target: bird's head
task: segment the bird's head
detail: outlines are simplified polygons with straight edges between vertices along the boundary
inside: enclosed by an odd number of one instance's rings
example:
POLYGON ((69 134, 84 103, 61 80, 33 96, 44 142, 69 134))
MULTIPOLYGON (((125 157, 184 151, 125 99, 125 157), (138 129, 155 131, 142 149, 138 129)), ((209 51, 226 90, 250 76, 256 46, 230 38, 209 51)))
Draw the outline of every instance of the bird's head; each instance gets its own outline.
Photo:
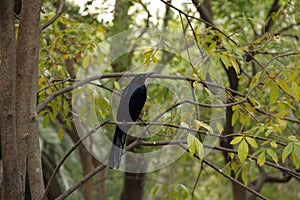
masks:
POLYGON ((136 75, 132 81, 130 82, 137 84, 144 84, 146 79, 155 73, 153 72, 149 72, 151 73, 145 73, 136 75))

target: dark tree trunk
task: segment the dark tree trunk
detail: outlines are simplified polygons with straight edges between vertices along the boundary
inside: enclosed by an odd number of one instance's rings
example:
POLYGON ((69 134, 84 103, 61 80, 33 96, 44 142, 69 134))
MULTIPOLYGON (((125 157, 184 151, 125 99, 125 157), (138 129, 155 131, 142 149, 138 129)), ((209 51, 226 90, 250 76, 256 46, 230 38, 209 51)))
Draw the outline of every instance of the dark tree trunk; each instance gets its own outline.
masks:
POLYGON ((16 126, 15 122, 16 118, 15 109, 15 93, 16 59, 16 47, 14 23, 14 1, 8 0, 3 0, 0 4, 0 86, 0 125, 3 168, 3 183, 4 181, 1 197, 3 199, 18 200, 23 199, 21 177, 20 177, 17 153, 16 136, 16 126))

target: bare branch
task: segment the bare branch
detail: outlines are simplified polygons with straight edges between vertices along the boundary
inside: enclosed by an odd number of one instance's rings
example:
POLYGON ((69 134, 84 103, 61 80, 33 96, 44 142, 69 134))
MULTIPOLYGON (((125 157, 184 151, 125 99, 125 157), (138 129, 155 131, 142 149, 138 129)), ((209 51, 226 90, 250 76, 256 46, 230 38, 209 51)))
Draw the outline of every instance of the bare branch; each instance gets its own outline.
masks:
MULTIPOLYGON (((131 77, 137 75, 133 73, 125 73, 127 74, 121 73, 113 73, 111 74, 106 74, 94 76, 81 81, 76 82, 75 84, 65 88, 53 93, 46 98, 38 107, 37 109, 37 113, 41 112, 47 105, 50 102, 55 98, 67 92, 69 92, 81 86, 91 82, 99 79, 112 78, 117 78, 122 76, 131 77)), ((224 89, 233 93, 239 96, 245 97, 244 96, 244 95, 236 91, 218 84, 210 82, 199 80, 194 79, 190 77, 187 77, 174 75, 169 76, 165 75, 158 75, 157 74, 150 76, 153 78, 162 78, 174 80, 184 80, 192 82, 197 82, 215 87, 217 88, 224 89)), ((204 107, 211 107, 211 105, 207 105, 203 104, 204 107)), ((221 107, 218 105, 217 105, 217 106, 221 107)), ((220 106, 223 107, 225 106, 220 106)))
POLYGON ((52 18, 44 24, 41 26, 40 31, 43 31, 45 29, 57 20, 61 15, 62 14, 65 3, 65 0, 62 0, 54 17, 52 18))
MULTIPOLYGON (((42 199, 47 199, 47 193, 49 192, 50 186, 55 176, 58 172, 58 171, 62 165, 65 161, 70 155, 83 141, 94 133, 100 128, 105 125, 109 123, 109 121, 105 121, 93 129, 81 139, 78 140, 69 150, 58 163, 54 170, 53 171, 50 177, 48 182, 42 199)), ((75 191, 77 189, 76 187, 75 191)), ((82 185, 78 186, 79 187, 82 185)))
POLYGON ((273 176, 267 177, 266 177, 265 181, 267 182, 276 183, 274 182, 279 183, 285 183, 290 181, 292 177, 291 175, 285 175, 285 176, 281 178, 277 177, 271 177, 273 176))

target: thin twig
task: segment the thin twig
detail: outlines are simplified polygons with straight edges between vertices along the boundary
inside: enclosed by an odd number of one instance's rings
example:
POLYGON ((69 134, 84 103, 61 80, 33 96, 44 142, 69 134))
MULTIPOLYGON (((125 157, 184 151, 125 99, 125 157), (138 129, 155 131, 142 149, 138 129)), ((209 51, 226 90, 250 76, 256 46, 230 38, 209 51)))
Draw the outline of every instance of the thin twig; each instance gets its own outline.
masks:
MULTIPOLYGON (((53 93, 46 98, 37 108, 37 113, 41 112, 47 105, 50 102, 55 98, 67 92, 69 92, 75 89, 92 81, 108 78, 116 78, 124 76, 128 77, 132 77, 136 75, 137 74, 131 73, 125 73, 127 74, 121 73, 114 73, 110 74, 106 74, 94 76, 88 78, 77 82, 75 84, 65 88, 53 93)), ((184 80, 192 82, 197 82, 219 88, 235 93, 236 95, 244 97, 244 95, 236 91, 223 86, 215 83, 199 80, 194 79, 190 77, 180 76, 170 75, 172 76, 166 75, 158 75, 156 74, 151 76, 153 78, 162 78, 176 80, 184 80)))
MULTIPOLYGON (((253 189, 245 185, 241 182, 237 180, 229 175, 225 173, 220 169, 216 166, 207 160, 205 159, 203 159, 203 163, 204 163, 210 167, 212 168, 223 176, 227 178, 233 182, 239 185, 248 191, 252 193, 258 197, 264 200, 268 200, 268 198, 262 195, 253 189)), ((189 151, 185 145, 181 144, 180 147, 186 151, 189 152, 189 151)), ((194 154, 194 158, 195 157, 199 160, 201 159, 197 156, 199 155, 194 154)))
POLYGON ((52 18, 44 24, 41 26, 40 31, 43 31, 45 29, 57 20, 61 15, 62 14, 65 3, 65 0, 62 0, 54 17, 52 18))
POLYGON ((49 179, 47 185, 42 199, 46 199, 47 197, 47 193, 48 193, 52 182, 55 176, 58 172, 58 171, 65 161, 69 156, 83 141, 94 133, 100 128, 105 125, 109 123, 109 121, 105 121, 93 129, 85 136, 77 141, 69 150, 58 163, 56 166, 49 179))

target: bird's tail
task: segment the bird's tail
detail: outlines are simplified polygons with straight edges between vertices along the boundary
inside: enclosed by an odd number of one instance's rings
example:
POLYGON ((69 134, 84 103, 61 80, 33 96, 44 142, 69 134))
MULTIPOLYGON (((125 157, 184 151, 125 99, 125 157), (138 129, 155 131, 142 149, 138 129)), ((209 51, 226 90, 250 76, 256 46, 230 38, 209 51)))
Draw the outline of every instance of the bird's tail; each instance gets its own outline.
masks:
POLYGON ((118 127, 120 126, 116 126, 115 132, 113 140, 113 142, 110 153, 108 163, 109 168, 113 169, 114 168, 119 168, 119 165, 121 161, 122 153, 123 155, 123 150, 126 138, 126 132, 122 130, 122 129, 118 127))

